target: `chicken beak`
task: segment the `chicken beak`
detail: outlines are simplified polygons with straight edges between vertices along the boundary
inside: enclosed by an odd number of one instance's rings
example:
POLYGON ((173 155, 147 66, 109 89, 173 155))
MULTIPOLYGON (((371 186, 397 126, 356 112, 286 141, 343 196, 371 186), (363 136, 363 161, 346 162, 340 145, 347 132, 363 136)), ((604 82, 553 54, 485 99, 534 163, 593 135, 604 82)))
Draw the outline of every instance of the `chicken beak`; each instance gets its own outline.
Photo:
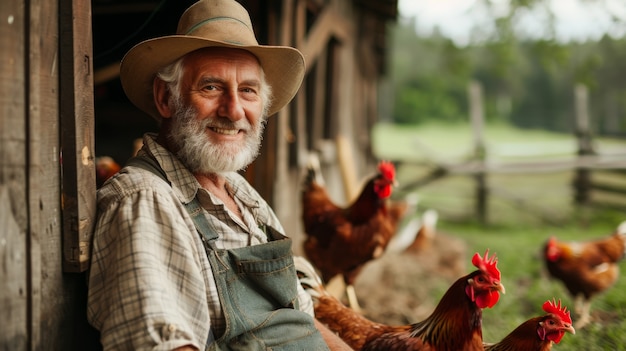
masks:
POLYGON ((562 329, 562 330, 570 333, 574 335, 576 334, 575 330, 573 326, 574 325, 569 324, 565 324, 565 325, 562 329))
POLYGON ((495 282, 494 285, 494 289, 497 290, 503 294, 505 294, 505 289, 504 285, 500 282, 495 282))

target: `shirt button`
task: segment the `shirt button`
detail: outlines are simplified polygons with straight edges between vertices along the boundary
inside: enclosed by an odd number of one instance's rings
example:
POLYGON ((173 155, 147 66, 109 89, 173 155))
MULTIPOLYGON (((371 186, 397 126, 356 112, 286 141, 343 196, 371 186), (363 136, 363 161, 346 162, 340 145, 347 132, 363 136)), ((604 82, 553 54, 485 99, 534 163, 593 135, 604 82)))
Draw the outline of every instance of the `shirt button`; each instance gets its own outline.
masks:
POLYGON ((176 331, 176 326, 172 324, 171 324, 169 325, 168 326, 168 331, 172 333, 176 331))

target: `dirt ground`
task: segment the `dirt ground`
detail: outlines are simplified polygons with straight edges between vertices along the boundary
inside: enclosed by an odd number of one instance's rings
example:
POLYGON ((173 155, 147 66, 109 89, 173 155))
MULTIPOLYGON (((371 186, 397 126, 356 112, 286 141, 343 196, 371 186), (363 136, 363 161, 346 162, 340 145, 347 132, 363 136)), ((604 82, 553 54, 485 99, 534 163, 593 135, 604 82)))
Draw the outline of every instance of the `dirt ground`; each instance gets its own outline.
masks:
POLYGON ((439 232, 426 248, 417 253, 392 253, 388 252, 380 258, 368 264, 359 276, 355 285, 355 289, 363 314, 375 321, 388 324, 402 324, 413 323, 423 319, 429 315, 435 307, 439 300, 429 296, 441 296, 455 280, 467 273, 470 259, 470 255, 464 241, 439 232))

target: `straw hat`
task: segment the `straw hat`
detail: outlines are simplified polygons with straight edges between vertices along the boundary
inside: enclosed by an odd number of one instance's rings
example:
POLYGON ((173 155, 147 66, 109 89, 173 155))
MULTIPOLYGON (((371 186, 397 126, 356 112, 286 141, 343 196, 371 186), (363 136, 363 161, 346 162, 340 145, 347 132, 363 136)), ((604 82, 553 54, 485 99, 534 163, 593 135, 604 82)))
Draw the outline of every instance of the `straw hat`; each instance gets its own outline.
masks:
POLYGON ((121 82, 126 95, 136 106, 156 119, 161 119, 153 101, 153 81, 157 71, 181 57, 198 49, 210 47, 227 47, 247 50, 257 57, 264 71, 267 82, 272 88, 273 95, 267 115, 274 114, 287 104, 294 97, 300 86, 305 72, 304 57, 297 49, 285 46, 273 46, 259 45, 256 39, 248 12, 244 7, 234 0, 200 0, 185 11, 179 21, 176 35, 167 36, 146 40, 131 48, 122 61, 120 69, 121 82))

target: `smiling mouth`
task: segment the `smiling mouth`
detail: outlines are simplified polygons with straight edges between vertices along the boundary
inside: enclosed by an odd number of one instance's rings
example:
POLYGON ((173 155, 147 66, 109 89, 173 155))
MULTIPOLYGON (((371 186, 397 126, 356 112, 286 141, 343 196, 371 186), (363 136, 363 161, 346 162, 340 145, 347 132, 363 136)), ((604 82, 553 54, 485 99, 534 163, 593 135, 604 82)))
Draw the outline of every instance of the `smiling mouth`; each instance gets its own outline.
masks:
POLYGON ((209 129, 219 134, 230 135, 235 135, 239 133, 239 130, 237 129, 225 129, 213 127, 209 127, 209 129))

